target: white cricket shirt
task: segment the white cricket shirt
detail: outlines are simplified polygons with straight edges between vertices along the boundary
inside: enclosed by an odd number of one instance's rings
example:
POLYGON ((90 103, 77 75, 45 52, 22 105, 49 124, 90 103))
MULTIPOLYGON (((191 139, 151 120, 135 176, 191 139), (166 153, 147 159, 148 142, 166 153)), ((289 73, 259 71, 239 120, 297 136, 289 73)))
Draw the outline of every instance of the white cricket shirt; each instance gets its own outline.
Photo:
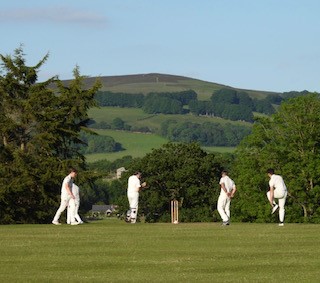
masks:
POLYGON ((61 197, 68 197, 68 192, 66 188, 66 184, 68 184, 70 189, 71 189, 73 184, 73 180, 71 176, 70 175, 70 174, 64 178, 61 189, 61 197))
POLYGON ((129 177, 128 182, 128 193, 137 192, 138 192, 140 187, 141 187, 140 183, 140 179, 135 175, 133 175, 129 177))
MULTIPOLYGON (((226 187, 227 192, 231 192, 233 188, 235 185, 234 181, 228 176, 225 176, 221 178, 219 184, 221 185, 223 182, 225 185, 225 189, 226 187)), ((221 187, 221 191, 224 192, 224 191, 221 187)))
POLYGON ((270 187, 274 187, 275 190, 283 192, 287 191, 287 189, 283 179, 280 175, 273 174, 270 179, 269 181, 269 185, 270 187))

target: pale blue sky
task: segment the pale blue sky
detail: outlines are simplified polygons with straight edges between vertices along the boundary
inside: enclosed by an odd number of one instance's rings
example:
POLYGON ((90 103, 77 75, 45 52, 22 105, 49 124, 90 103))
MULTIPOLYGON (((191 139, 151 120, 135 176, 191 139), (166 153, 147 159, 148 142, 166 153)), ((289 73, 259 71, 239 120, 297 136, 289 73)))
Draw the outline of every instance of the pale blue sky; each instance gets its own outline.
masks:
POLYGON ((46 53, 50 53, 49 61, 41 68, 40 81, 59 74, 60 79, 71 79, 74 66, 79 65, 81 74, 91 76, 106 76, 151 73, 161 73, 185 76, 240 88, 282 92, 294 90, 300 91, 305 90, 320 92, 320 0, 129 0, 12 0, 0 2, 0 30, 1 36, 0 53, 4 55, 13 54, 13 50, 23 43, 28 65, 36 64, 46 53))

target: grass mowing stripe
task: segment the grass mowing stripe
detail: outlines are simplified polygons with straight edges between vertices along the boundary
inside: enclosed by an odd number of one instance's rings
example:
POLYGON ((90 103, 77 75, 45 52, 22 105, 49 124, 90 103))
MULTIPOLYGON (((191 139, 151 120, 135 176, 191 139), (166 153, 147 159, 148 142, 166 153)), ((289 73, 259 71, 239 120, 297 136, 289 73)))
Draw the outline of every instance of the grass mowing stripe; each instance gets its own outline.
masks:
POLYGON ((220 223, 154 224, 138 223, 134 225, 128 224, 116 219, 108 219, 77 226, 61 225, 12 225, 0 227, 0 282, 7 282, 155 282, 317 282, 320 277, 319 264, 320 241, 319 239, 320 225, 288 224, 282 228, 272 224, 257 224, 233 223, 228 227, 221 227, 220 223))

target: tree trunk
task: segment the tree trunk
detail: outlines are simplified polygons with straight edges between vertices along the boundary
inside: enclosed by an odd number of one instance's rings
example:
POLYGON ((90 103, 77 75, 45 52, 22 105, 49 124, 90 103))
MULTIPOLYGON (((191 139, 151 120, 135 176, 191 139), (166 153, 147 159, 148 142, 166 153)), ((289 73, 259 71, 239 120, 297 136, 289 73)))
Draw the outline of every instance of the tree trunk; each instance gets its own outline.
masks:
POLYGON ((308 217, 307 208, 305 205, 301 204, 302 207, 304 212, 304 218, 306 221, 308 217))
POLYGON ((4 135, 3 137, 3 144, 5 148, 8 144, 7 141, 7 139, 4 135))

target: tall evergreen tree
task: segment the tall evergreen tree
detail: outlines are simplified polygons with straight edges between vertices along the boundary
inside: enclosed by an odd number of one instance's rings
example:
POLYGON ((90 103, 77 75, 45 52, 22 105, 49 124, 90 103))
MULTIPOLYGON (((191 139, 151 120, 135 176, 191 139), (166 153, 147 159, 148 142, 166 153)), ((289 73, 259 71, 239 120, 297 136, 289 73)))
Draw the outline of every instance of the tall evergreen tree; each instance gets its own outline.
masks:
POLYGON ((74 79, 69 86, 64 86, 55 76, 42 83, 37 83, 39 70, 48 58, 48 54, 35 66, 27 66, 22 46, 14 50, 14 55, 0 56, 2 70, 0 78, 0 133, 1 137, 0 146, 1 150, 0 159, 0 223, 39 223, 48 221, 56 208, 62 179, 66 174, 68 166, 72 165, 85 170, 84 157, 80 154, 77 145, 82 142, 79 137, 81 130, 86 128, 86 124, 88 120, 87 111, 89 107, 93 105, 93 96, 100 86, 98 81, 88 90, 83 90, 82 78, 77 67, 74 71, 74 79), (53 87, 55 83, 58 87, 53 87))

